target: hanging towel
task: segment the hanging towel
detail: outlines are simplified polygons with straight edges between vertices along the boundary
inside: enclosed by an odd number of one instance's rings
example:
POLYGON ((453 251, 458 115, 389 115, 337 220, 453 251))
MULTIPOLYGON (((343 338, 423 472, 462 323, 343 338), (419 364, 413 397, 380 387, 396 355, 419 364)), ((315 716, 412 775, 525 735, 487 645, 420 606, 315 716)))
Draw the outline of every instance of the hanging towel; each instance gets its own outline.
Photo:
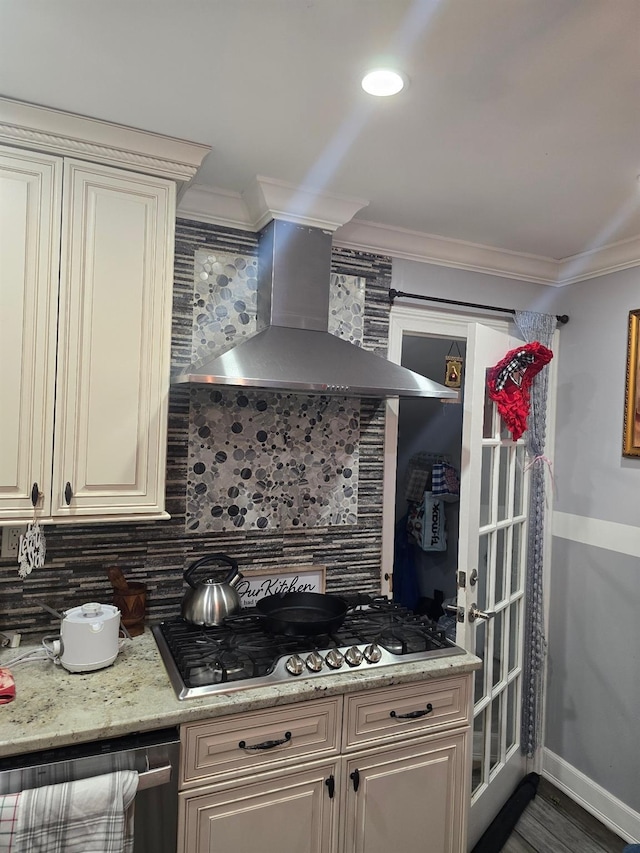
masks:
POLYGON ((460 491, 460 482, 457 470, 451 465, 447 463, 434 463, 432 470, 432 486, 431 491, 432 495, 446 502, 454 502, 459 499, 460 491))
POLYGON ((20 794, 11 794, 9 795, 0 796, 0 853, 11 853, 14 849, 14 841, 17 817, 17 808, 20 794))
POLYGON ((3 802, 2 814, 6 815, 4 824, 0 824, 0 850, 9 850, 13 853, 133 853, 133 801, 138 787, 138 775, 136 771, 127 770, 100 776, 27 790, 0 798, 3 802), (7 832, 2 834, 3 825, 7 832))

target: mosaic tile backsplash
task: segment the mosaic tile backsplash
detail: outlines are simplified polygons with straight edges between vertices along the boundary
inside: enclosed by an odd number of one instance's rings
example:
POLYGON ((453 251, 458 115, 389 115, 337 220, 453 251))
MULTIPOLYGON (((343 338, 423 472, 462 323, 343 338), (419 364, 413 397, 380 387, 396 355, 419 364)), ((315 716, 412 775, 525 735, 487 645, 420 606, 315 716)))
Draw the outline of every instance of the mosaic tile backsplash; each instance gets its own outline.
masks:
POLYGON ((224 531, 239 528, 267 529, 357 524, 357 512, 360 408, 358 400, 260 391, 212 390, 194 387, 191 391, 186 521, 187 530, 195 532, 224 531))
POLYGON ((197 363, 212 356, 221 354, 256 332, 257 274, 257 261, 254 257, 221 252, 215 254, 205 250, 196 250, 194 254, 194 306, 192 349, 192 362, 197 363))
MULTIPOLYGON (((191 353, 191 362, 196 363, 215 355, 220 355, 257 332, 257 261, 255 257, 233 253, 196 250, 194 256, 193 331, 191 353)), ((365 279, 361 277, 332 273, 328 282, 329 300, 328 331, 358 346, 362 345, 364 331, 363 324, 365 297, 365 279)))
MULTIPOLYGON (((40 634, 56 628, 55 620, 37 604, 39 600, 60 611, 88 601, 110 602, 112 592, 106 570, 117 565, 129 580, 147 583, 147 618, 150 623, 178 615, 184 590, 183 571, 195 560, 211 552, 223 552, 237 559, 241 570, 317 564, 327 566, 326 587, 329 592, 353 591, 376 592, 380 590, 384 430, 384 405, 373 399, 359 400, 359 438, 352 451, 345 445, 332 461, 343 496, 339 509, 346 524, 311 523, 313 514, 327 511, 311 503, 312 491, 302 493, 298 525, 260 528, 257 524, 229 525, 226 530, 190 531, 186 514, 194 512, 187 491, 192 477, 190 454, 192 393, 186 385, 171 388, 169 410, 166 507, 171 519, 155 522, 55 525, 47 526, 47 556, 45 566, 22 580, 13 561, 0 561, 0 629, 40 634), (352 478, 357 472, 357 502, 352 504, 346 471, 337 468, 353 456, 352 478)), ((257 251, 256 234, 178 218, 176 228, 172 342, 172 368, 181 370, 193 361, 195 280, 208 285, 200 293, 202 314, 207 301, 217 298, 209 292, 209 272, 204 266, 210 256, 224 261, 222 272, 235 282, 249 282, 257 251), (247 261, 243 277, 234 261, 239 258, 247 261), (237 270, 224 270, 230 258, 237 270), (207 282, 199 275, 207 271, 207 282)), ((335 246, 332 253, 332 281, 330 319, 342 336, 380 355, 386 352, 389 314, 388 292, 391 285, 391 259, 335 246)), ((230 392, 235 405, 227 407, 225 417, 237 419, 244 408, 230 392)), ((281 462, 288 467, 300 462, 293 453, 283 450, 281 462)), ((208 321, 213 324, 227 319, 207 310, 208 321)), ((252 328, 242 315, 237 335, 252 328)), ((319 434, 313 439, 314 449, 330 439, 319 434)), ((243 315, 236 297, 231 314, 243 315)), ((233 466, 241 471, 248 466, 236 459, 233 466)), ((251 321, 251 300, 244 300, 251 321)))
MULTIPOLYGON (((305 395, 192 388, 190 399, 189 452, 189 477, 187 483, 186 529, 194 533, 218 532, 234 529, 276 529, 357 524, 360 400, 305 395)), ((194 275, 192 359, 194 363, 229 350, 257 331, 257 261, 252 255, 197 250, 194 255, 194 275)), ((365 278, 332 272, 329 282, 328 331, 357 345, 362 345, 365 296, 365 278)))

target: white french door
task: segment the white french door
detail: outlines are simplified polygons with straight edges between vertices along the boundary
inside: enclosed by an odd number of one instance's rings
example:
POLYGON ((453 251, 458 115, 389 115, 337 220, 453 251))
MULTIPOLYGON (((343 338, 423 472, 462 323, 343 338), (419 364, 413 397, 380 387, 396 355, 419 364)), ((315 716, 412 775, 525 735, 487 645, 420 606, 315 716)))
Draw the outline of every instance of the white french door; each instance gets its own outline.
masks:
POLYGON ((477 324, 470 324, 468 333, 464 401, 458 565, 457 643, 483 660, 483 667, 474 673, 474 693, 471 801, 468 850, 472 848, 527 772, 526 761, 520 751, 524 602, 529 474, 526 470, 524 439, 513 442, 486 390, 486 371, 521 342, 502 332, 477 324))
MULTIPOLYGON (((529 479, 523 441, 513 442, 486 393, 486 370, 523 341, 509 336, 509 321, 487 317, 480 326, 471 315, 454 315, 434 310, 396 305, 391 312, 388 358, 401 364, 403 335, 416 335, 467 341, 464 377, 464 410, 458 554, 458 570, 464 573, 465 587, 459 587, 457 605, 465 620, 458 623, 457 642, 483 660, 483 667, 474 674, 474 707, 471 782, 472 797, 468 847, 470 851, 514 790, 518 782, 531 769, 520 752, 525 563, 529 479), (467 619, 471 607, 485 615, 467 619)), ((389 400, 386 409, 382 592, 390 595, 392 583, 399 401, 389 400)), ((556 381, 552 369, 549 396, 552 401, 556 381)))

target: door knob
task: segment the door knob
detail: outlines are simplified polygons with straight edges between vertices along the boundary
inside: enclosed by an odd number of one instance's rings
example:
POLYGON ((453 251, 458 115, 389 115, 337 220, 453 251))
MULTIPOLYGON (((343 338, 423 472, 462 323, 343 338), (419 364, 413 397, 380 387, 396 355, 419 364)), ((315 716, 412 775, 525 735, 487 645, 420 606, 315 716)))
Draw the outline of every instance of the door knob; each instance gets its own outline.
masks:
POLYGON ((483 611, 479 610, 476 603, 472 603, 469 610, 468 614, 468 618, 469 622, 474 622, 477 618, 485 620, 489 620, 495 618, 496 614, 496 610, 491 610, 483 611))
POLYGON ((443 609, 456 614, 456 622, 464 622, 464 610, 462 607, 458 607, 454 605, 446 605, 443 609))

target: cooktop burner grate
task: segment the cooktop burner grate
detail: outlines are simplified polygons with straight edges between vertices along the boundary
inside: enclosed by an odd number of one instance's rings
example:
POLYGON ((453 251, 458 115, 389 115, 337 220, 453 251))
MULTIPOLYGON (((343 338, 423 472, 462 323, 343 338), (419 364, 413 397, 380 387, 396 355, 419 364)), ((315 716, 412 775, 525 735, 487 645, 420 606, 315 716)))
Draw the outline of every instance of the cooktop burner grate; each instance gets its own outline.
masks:
POLYGON ((417 614, 387 599, 358 595, 343 596, 350 608, 341 627, 330 634, 292 636, 267 633, 252 608, 243 610, 241 615, 220 626, 202 627, 193 625, 178 617, 161 623, 152 629, 172 683, 180 699, 289 681, 296 677, 313 677, 429 658, 462 653, 428 617, 417 614), (327 658, 332 649, 337 653, 327 658))

